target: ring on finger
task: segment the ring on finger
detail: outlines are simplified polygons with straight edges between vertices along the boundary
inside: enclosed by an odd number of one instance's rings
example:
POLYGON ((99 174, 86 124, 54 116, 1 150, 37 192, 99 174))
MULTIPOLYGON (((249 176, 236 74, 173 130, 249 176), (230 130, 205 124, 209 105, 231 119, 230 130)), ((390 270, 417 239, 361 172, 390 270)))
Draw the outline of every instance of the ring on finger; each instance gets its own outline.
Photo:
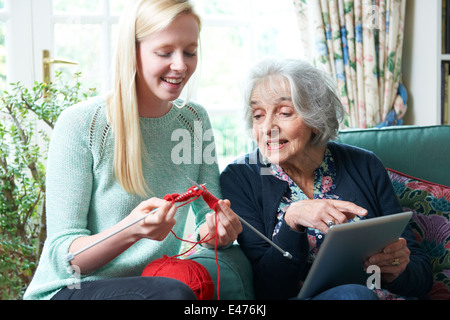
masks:
POLYGON ((400 265, 400 263, 399 258, 395 258, 391 264, 392 266, 396 266, 400 265))
POLYGON ((335 225, 335 221, 333 219, 326 222, 326 223, 328 227, 331 227, 335 225))

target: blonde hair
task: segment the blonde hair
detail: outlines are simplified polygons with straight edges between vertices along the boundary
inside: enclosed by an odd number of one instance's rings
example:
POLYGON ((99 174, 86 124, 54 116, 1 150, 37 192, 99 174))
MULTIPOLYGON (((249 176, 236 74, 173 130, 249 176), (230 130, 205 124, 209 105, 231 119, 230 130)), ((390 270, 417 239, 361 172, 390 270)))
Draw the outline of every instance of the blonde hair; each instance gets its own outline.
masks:
POLYGON ((139 117, 136 88, 137 62, 136 53, 137 44, 149 35, 159 32, 168 26, 177 16, 187 13, 191 14, 196 18, 200 29, 201 23, 200 18, 195 12, 190 2, 186 0, 131 0, 122 15, 119 26, 115 62, 113 92, 107 96, 107 116, 114 135, 114 167, 116 178, 127 192, 140 195, 144 197, 148 195, 149 189, 144 178, 142 160, 143 148, 140 130, 139 117))

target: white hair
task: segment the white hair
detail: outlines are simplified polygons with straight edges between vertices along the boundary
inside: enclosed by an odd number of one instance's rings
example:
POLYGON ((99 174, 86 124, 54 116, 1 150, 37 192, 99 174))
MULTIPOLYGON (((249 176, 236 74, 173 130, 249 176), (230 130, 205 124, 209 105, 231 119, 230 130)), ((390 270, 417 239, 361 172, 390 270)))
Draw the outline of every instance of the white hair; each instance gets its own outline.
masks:
POLYGON ((344 109, 340 100, 335 91, 334 83, 329 76, 317 68, 305 61, 296 59, 265 59, 254 66, 250 71, 244 85, 244 118, 247 129, 251 129, 253 125, 252 109, 251 104, 251 96, 256 86, 263 83, 270 88, 274 88, 274 80, 282 79, 288 82, 291 90, 291 97, 295 109, 305 123, 312 128, 317 130, 317 133, 313 139, 312 143, 318 145, 324 145, 329 141, 337 138, 339 127, 344 117, 344 109))

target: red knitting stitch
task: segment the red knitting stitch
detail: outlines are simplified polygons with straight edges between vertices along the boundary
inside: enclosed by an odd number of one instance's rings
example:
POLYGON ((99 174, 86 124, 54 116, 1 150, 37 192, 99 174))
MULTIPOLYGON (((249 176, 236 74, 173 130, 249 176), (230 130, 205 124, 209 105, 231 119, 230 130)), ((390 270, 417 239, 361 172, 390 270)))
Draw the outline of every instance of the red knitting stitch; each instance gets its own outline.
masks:
POLYGON ((179 207, 184 205, 199 198, 203 191, 195 186, 189 188, 185 193, 181 194, 181 195, 177 193, 165 195, 163 199, 173 203, 178 202, 182 202, 191 199, 191 200, 184 204, 179 206, 179 207))
POLYGON ((203 199, 208 205, 212 210, 216 211, 216 206, 218 203, 218 198, 214 196, 203 186, 201 186, 203 191, 202 191, 201 195, 203 199))

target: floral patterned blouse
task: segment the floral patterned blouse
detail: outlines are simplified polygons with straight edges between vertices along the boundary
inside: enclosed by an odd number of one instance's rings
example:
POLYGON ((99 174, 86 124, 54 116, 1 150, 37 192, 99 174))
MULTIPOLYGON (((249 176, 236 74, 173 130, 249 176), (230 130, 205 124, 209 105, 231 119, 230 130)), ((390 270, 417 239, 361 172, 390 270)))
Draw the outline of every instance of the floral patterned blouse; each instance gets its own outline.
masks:
MULTIPOLYGON (((327 147, 326 150, 324 160, 320 166, 315 171, 315 176, 313 193, 314 199, 341 199, 333 193, 336 186, 334 183, 336 175, 336 171, 334 161, 330 151, 327 147)), ((285 214, 291 203, 302 200, 309 199, 306 195, 284 171, 279 165, 272 164, 271 167, 274 176, 281 180, 288 182, 289 187, 283 196, 277 211, 277 222, 272 237, 274 237, 278 232, 285 214)), ((308 262, 312 264, 324 239, 324 234, 317 229, 307 228, 308 238, 310 248, 309 253, 308 262)))

